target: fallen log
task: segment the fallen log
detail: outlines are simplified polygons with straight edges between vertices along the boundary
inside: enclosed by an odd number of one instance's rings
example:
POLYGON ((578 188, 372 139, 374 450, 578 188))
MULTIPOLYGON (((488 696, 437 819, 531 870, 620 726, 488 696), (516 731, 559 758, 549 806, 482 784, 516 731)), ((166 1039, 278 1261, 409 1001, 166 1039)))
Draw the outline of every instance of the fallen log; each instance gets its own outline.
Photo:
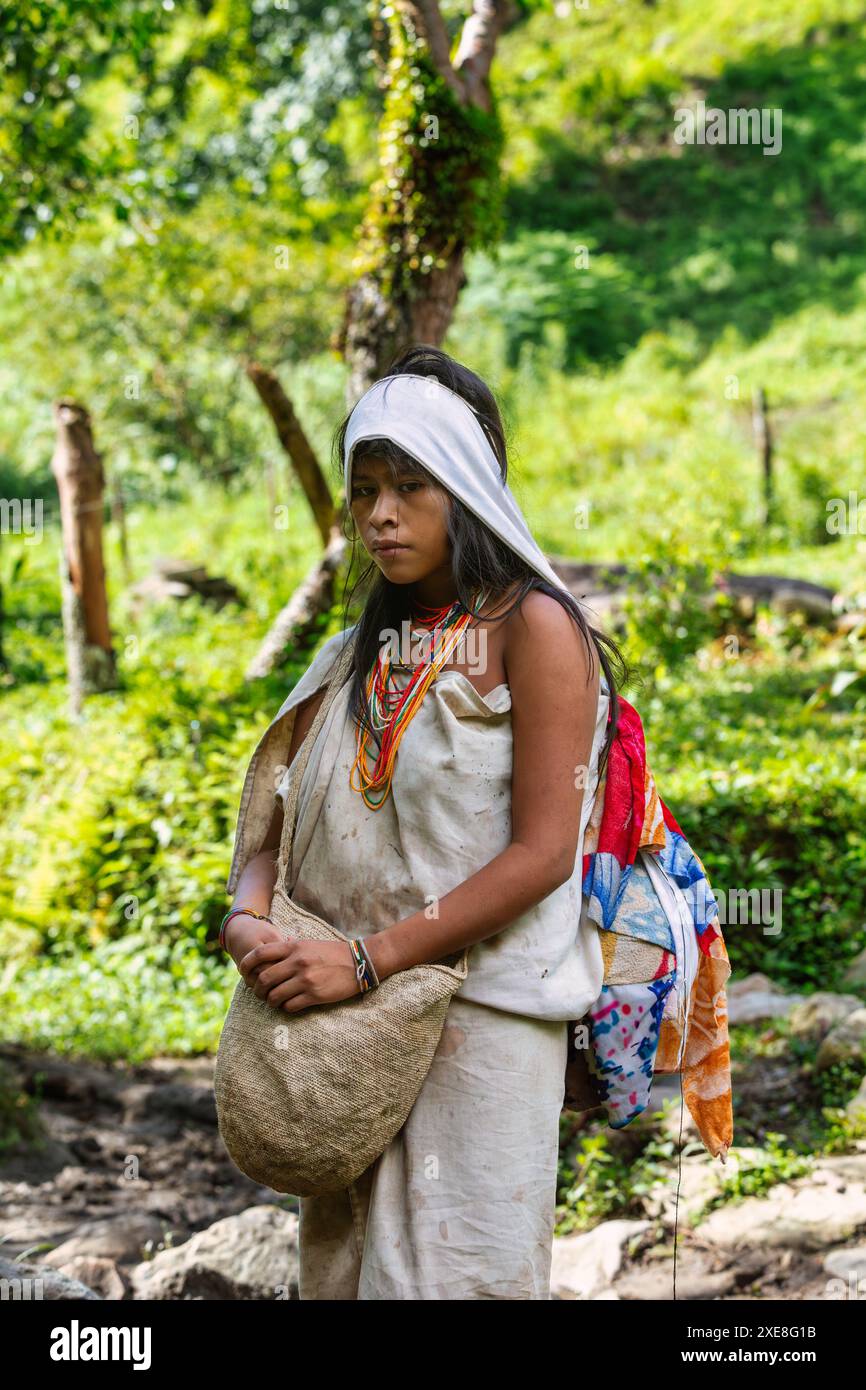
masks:
MULTIPOLYGON (((742 612, 750 616, 760 602, 782 612, 801 611, 812 621, 826 621, 833 618, 835 593, 832 589, 810 581, 771 574, 743 575, 728 571, 720 571, 714 582, 716 588, 737 598, 742 612)), ((598 613, 608 615, 615 609, 638 576, 638 571, 620 562, 575 562, 561 556, 549 556, 550 563, 576 597, 598 613)))
POLYGON ((243 603, 242 595, 230 581, 222 576, 211 576, 203 566, 196 566, 171 557, 159 557, 154 560, 151 573, 131 588, 134 613, 139 611, 146 601, 161 601, 169 598, 182 600, 196 594, 220 611, 228 602, 243 603))

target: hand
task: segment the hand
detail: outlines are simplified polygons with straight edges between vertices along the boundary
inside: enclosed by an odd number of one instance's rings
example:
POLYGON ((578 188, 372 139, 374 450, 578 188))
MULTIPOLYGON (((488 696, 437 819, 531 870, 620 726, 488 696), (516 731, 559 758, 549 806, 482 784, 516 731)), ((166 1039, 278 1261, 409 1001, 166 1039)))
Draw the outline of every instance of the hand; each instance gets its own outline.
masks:
POLYGON ((277 942, 282 940, 279 930, 271 924, 245 914, 238 914, 228 922, 224 937, 225 945, 239 970, 241 961, 257 945, 266 942, 277 942))
POLYGON ((257 996, 274 1008, 287 1012, 297 1012, 312 1005, 335 1003, 359 994, 361 990, 355 971, 355 964, 348 941, 318 942, 306 940, 281 940, 256 944, 240 962, 239 969, 257 996))

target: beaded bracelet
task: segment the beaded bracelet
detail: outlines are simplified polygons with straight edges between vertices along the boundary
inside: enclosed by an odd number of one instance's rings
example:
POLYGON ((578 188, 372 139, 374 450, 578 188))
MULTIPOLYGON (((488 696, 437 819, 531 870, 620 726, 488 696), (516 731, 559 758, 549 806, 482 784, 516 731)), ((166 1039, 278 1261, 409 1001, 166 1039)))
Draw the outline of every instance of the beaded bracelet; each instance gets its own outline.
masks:
POLYGON ((374 967, 367 951, 359 939, 351 939, 349 943, 353 958, 356 963, 355 971, 361 993, 366 993, 372 988, 377 987, 380 983, 374 967))
POLYGON ((358 939, 358 946, 366 961, 375 987, 381 983, 365 942, 363 939, 358 939))
POLYGON ((220 929, 219 936, 219 944, 222 949, 227 949, 225 942, 225 930, 230 920, 237 915, 246 915, 262 921, 266 921, 273 925, 272 919, 265 915, 257 913, 249 909, 240 907, 230 909, 223 919, 220 929))

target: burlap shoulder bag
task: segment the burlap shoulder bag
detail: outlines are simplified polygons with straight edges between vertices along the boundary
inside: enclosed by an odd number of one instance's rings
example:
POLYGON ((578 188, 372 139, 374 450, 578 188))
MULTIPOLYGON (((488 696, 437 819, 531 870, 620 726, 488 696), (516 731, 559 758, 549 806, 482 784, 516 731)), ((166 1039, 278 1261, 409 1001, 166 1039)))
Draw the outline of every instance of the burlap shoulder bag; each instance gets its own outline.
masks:
MULTIPOLYGON (((385 978, 377 988, 333 1005, 312 1006, 295 1014, 272 1008, 239 979, 221 1034, 215 1066, 215 1095, 220 1135, 234 1163, 244 1174, 276 1191, 307 1197, 342 1190, 362 1174, 387 1146, 407 1119, 438 1045, 450 999, 469 973, 466 949, 445 962, 418 965, 385 978)), ((291 901, 285 886, 294 832, 300 783, 312 748, 333 701, 350 671, 352 641, 342 651, 318 713, 292 765, 270 917, 286 938, 346 942, 347 936, 329 923, 291 901)))

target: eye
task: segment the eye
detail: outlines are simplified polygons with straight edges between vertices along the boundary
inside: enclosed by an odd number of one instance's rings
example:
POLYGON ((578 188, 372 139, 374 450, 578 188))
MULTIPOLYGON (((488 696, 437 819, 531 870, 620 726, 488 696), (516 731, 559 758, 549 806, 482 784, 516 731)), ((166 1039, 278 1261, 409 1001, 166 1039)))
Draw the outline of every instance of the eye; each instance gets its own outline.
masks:
POLYGON ((422 487, 423 483, 419 481, 408 481, 400 485, 403 487, 408 487, 414 489, 422 487))

